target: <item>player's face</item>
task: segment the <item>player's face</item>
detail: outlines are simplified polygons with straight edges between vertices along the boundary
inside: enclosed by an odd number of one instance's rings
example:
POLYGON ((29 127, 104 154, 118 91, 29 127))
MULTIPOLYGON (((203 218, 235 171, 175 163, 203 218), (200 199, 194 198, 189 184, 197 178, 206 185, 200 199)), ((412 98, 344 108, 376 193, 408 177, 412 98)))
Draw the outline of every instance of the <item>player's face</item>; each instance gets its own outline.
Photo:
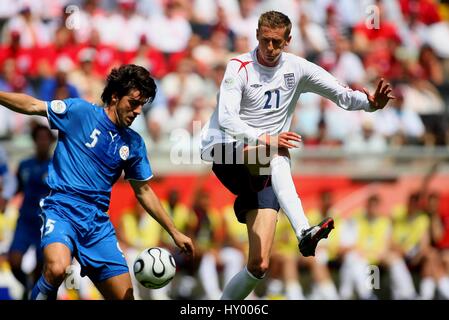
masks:
POLYGON ((266 26, 261 26, 261 28, 257 30, 257 38, 259 43, 257 56, 259 61, 262 65, 269 66, 275 66, 285 46, 289 44, 291 36, 286 37, 285 35, 286 27, 280 28, 270 28, 266 26))
POLYGON ((116 107, 117 113, 117 121, 120 126, 125 127, 129 127, 133 122, 137 116, 141 114, 143 106, 146 103, 147 99, 140 96, 140 91, 135 89, 134 89, 129 92, 129 94, 121 98, 118 103, 116 107))

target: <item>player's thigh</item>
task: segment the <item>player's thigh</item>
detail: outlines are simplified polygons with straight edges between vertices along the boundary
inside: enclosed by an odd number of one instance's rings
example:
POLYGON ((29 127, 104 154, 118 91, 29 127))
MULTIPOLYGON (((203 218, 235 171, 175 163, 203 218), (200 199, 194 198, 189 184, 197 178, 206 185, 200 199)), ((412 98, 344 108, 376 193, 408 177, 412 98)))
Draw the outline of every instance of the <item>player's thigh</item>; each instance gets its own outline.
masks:
POLYGON ((134 300, 132 285, 130 275, 129 273, 124 273, 119 275, 109 278, 101 282, 95 282, 95 285, 106 300, 134 300))
POLYGON ((277 221, 277 210, 266 208, 264 209, 254 209, 249 211, 246 215, 246 221, 248 233, 249 247, 249 255, 248 259, 250 263, 263 264, 267 264, 270 256, 273 244, 277 221))

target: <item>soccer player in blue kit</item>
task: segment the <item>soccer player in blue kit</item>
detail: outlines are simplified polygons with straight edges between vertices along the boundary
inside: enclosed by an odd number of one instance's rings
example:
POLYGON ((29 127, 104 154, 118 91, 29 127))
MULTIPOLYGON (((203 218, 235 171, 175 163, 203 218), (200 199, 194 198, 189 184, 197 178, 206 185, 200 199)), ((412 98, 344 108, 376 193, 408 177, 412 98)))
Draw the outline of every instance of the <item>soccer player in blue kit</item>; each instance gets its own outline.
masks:
POLYGON ((23 200, 21 205, 14 235, 8 254, 8 261, 11 267, 12 272, 16 278, 25 288, 24 297, 28 296, 28 292, 32 287, 42 271, 42 252, 40 248, 41 237, 40 230, 42 222, 40 217, 41 209, 39 204, 40 199, 48 195, 50 190, 46 182, 51 155, 51 146, 55 139, 50 129, 46 126, 37 124, 32 130, 31 134, 36 150, 35 154, 31 157, 21 161, 18 167, 17 178, 18 184, 17 193, 23 193, 23 200), (31 276, 26 275, 22 269, 22 261, 24 255, 31 246, 35 247, 36 266, 31 276))
POLYGON ((115 231, 107 213, 112 186, 124 171, 125 179, 129 180, 136 197, 145 210, 169 233, 178 247, 187 254, 194 254, 194 247, 191 239, 177 230, 172 221, 148 183, 153 174, 147 156, 145 145, 142 138, 129 127, 142 110, 143 105, 153 100, 156 93, 156 85, 146 68, 135 65, 124 65, 112 70, 107 79, 106 85, 101 97, 105 107, 99 107, 81 99, 54 100, 45 102, 23 94, 0 92, 0 103, 10 109, 20 113, 47 116, 51 127, 58 130, 58 140, 53 158, 50 164, 47 182, 51 190, 50 195, 41 201, 43 221, 41 245, 44 257, 43 273, 31 293, 31 299, 55 299, 58 287, 63 281, 73 256, 77 259, 81 266, 81 276, 89 276, 105 299, 133 299, 132 285, 126 260, 118 244, 115 231))

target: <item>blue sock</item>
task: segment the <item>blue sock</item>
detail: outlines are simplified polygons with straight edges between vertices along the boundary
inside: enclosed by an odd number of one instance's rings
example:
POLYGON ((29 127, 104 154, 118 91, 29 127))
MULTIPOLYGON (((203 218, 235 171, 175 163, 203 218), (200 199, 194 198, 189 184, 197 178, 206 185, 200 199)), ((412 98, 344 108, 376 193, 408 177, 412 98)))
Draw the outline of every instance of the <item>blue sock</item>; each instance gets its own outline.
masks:
POLYGON ((31 293, 31 295, 30 299, 33 300, 56 300, 58 288, 56 288, 51 285, 45 280, 44 276, 41 276, 35 285, 31 293))

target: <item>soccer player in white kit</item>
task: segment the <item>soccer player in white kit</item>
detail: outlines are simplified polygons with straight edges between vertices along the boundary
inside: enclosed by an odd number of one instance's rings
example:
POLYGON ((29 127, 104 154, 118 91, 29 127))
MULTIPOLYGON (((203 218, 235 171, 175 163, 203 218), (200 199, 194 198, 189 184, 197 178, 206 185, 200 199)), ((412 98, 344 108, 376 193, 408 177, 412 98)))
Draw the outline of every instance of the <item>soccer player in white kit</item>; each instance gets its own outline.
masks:
POLYGON ((334 226, 333 218, 327 218, 318 225, 311 227, 305 215, 291 176, 290 159, 288 149, 298 147, 295 143, 302 142, 299 134, 289 131, 295 107, 301 93, 313 92, 331 100, 345 110, 364 110, 369 112, 382 109, 392 97, 390 85, 380 81, 374 94, 352 90, 342 85, 330 74, 317 65, 297 56, 283 51, 290 41, 291 22, 287 16, 279 12, 269 11, 260 16, 256 33, 259 47, 250 52, 229 60, 220 88, 217 107, 202 132, 201 155, 203 160, 213 162, 212 169, 220 181, 237 196, 234 206, 235 213, 239 221, 247 224, 249 244, 249 252, 247 266, 232 279, 224 288, 222 299, 230 299, 234 300, 246 298, 264 276, 268 269, 270 254, 275 232, 278 210, 282 208, 289 220, 299 241, 299 250, 305 256, 313 256, 319 240, 327 237, 334 226))

